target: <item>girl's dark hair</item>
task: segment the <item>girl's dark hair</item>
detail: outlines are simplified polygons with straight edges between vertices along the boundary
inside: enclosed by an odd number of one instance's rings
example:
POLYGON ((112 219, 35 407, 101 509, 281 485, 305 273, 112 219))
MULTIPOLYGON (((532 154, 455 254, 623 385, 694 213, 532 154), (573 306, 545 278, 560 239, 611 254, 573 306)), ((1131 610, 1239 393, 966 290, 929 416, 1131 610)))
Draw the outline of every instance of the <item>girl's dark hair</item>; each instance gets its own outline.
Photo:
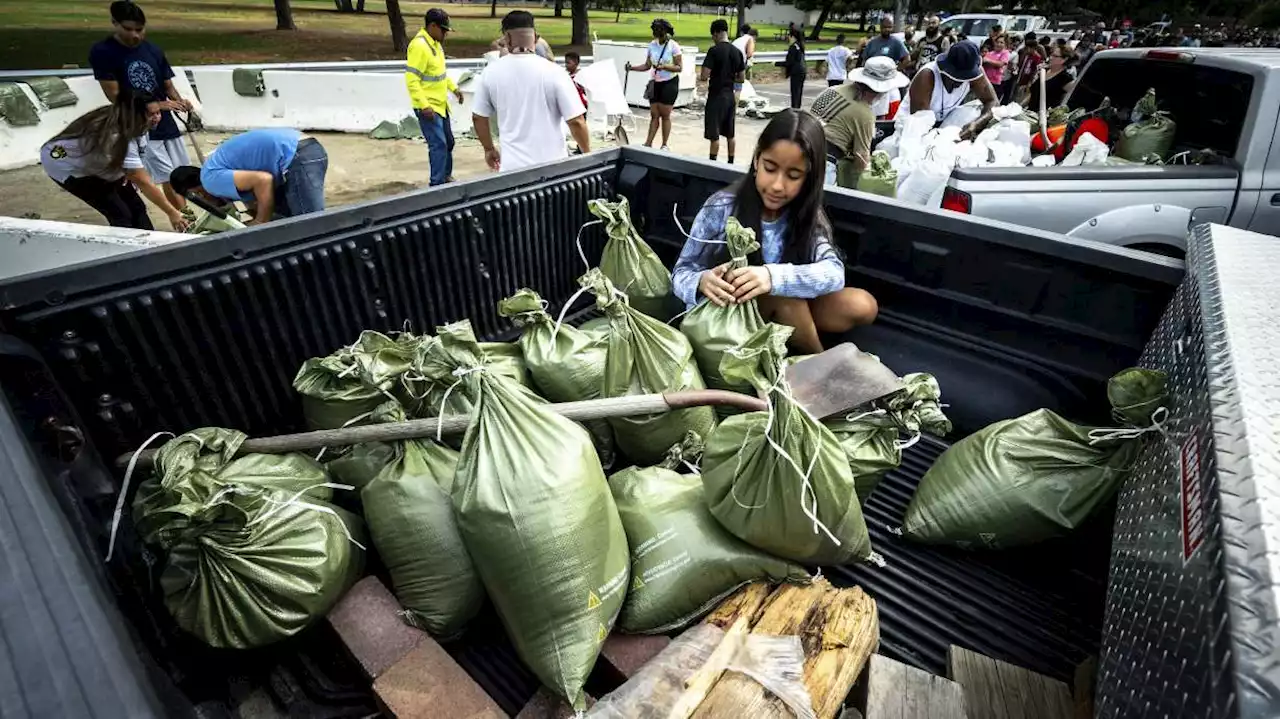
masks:
POLYGON ((799 46, 802 51, 805 49, 805 42, 803 32, 797 28, 793 28, 788 32, 792 38, 799 46))
MULTIPOLYGON (((763 202, 756 185, 757 165, 760 155, 778 141, 790 141, 799 145, 806 158, 808 166, 804 184, 798 195, 786 208, 787 230, 781 262, 800 264, 814 263, 822 249, 818 246, 817 235, 830 236, 830 225, 822 206, 826 156, 826 141, 821 123, 807 112, 787 109, 774 116, 760 135, 747 175, 727 190, 734 195, 734 215, 743 226, 752 228, 761 238, 763 202)), ((758 251, 749 259, 752 264, 764 264, 758 251)))
POLYGON ((112 104, 91 111, 71 122, 62 132, 55 136, 52 140, 78 140, 80 155, 99 155, 106 156, 109 168, 121 168, 129 143, 150 130, 147 105, 157 100, 149 94, 132 92, 122 88, 112 104))

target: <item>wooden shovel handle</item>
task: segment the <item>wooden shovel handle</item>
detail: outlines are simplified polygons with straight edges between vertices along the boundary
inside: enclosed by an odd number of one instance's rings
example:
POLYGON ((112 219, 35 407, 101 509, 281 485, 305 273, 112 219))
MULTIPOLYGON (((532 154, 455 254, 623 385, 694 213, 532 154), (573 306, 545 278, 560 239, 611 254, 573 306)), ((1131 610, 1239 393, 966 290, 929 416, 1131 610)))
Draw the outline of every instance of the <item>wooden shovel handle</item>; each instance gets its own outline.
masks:
MULTIPOLYGON (((288 435, 246 439, 239 448, 238 454, 262 453, 273 454, 315 450, 378 441, 387 442, 432 437, 437 434, 454 435, 465 432, 471 421, 470 415, 449 415, 443 418, 416 419, 397 423, 376 424, 314 431, 288 435)), ((765 400, 734 392, 719 390, 693 390, 664 394, 652 394, 551 404, 550 409, 567 418, 578 421, 645 415, 703 406, 726 406, 748 411, 762 411, 768 408, 765 400)), ((138 464, 144 467, 152 466, 156 449, 139 453, 138 464)), ((116 459, 116 466, 126 467, 135 453, 126 453, 116 459)))

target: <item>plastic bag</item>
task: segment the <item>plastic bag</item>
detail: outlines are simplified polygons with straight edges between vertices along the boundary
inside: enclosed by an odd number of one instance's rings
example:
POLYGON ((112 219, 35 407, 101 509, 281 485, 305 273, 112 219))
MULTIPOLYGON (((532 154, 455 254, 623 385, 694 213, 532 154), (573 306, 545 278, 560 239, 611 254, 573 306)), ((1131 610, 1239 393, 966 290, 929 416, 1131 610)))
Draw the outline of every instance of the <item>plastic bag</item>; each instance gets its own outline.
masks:
POLYGON ((857 499, 849 464, 837 438, 791 398, 782 368, 791 328, 769 323, 740 346, 727 351, 721 369, 725 376, 750 381, 758 391, 767 395, 769 410, 730 416, 709 438, 703 461, 703 482, 710 511, 726 529, 750 544, 784 558, 811 564, 843 564, 871 557, 870 541, 857 499))
MULTIPOLYGON (((409 623, 439 638, 456 637, 480 608, 486 595, 459 533, 450 497, 459 453, 429 439, 412 439, 394 443, 392 459, 364 486, 360 494, 369 535, 391 577, 394 593, 407 612, 409 623)), ((397 422, 406 420, 400 404, 390 400, 374 411, 374 422, 397 422)))
POLYGON ((1094 429, 1072 423, 1045 408, 1017 418, 997 422, 955 443, 927 471, 906 511, 903 534, 912 540, 932 544, 950 544, 966 548, 1008 548, 1036 543, 1077 528, 1097 507, 1112 497, 1140 454, 1143 434, 1162 431, 1167 378, 1161 371, 1134 368, 1117 373, 1108 383, 1107 391, 1114 419, 1124 427, 1094 429))
POLYGON ((1056 165, 1056 159, 1052 154, 1038 155, 1032 159, 1031 164, 1034 167, 1052 167, 1056 165))
POLYGON ((945 160, 937 159, 931 149, 931 154, 914 167, 900 183, 897 189, 897 199, 919 205, 930 207, 939 206, 954 164, 954 159, 949 165, 945 160))
POLYGON ((988 145, 991 156, 990 166, 997 167, 1020 167, 1026 164, 1023 160, 1024 151, 1029 153, 1029 142, 1025 147, 998 140, 988 145))
MULTIPOLYGON (((702 668, 725 639, 726 632, 711 624, 701 624, 684 632, 648 662, 623 685, 603 698, 586 713, 587 719, 643 719, 668 716, 685 689, 685 682, 702 668)), ((740 637, 738 650, 729 658, 724 668, 747 675, 787 705, 798 719, 814 719, 812 701, 803 679, 805 656, 800 638, 794 635, 780 636, 749 634, 740 637)))
MULTIPOLYGON (((690 341, 681 332, 629 306, 627 296, 617 290, 599 269, 592 269, 579 280, 581 285, 595 294, 597 307, 604 311, 610 322, 607 357, 602 396, 611 397, 705 389, 705 384, 694 359, 690 341)), ((671 446, 682 441, 690 431, 704 437, 709 437, 716 424, 716 413, 712 407, 696 407, 646 416, 610 418, 617 445, 627 457, 640 466, 652 465, 662 460, 671 446)))
MULTIPOLYGON (((751 393, 750 385, 729 383, 722 378, 719 371, 719 364, 726 350, 739 344, 764 325, 756 300, 720 306, 703 297, 695 307, 686 314, 680 328, 689 340, 693 354, 706 385, 711 388, 751 393)), ((731 267, 735 269, 748 267, 748 254, 760 249, 753 230, 742 226, 735 217, 729 217, 726 223, 725 236, 731 267)))
POLYGON ((59 77, 46 76, 29 78, 23 80, 31 89, 37 97, 49 109, 76 105, 78 101, 78 97, 69 87, 65 80, 59 77))
POLYGON ((262 646, 291 636, 326 614, 362 573, 364 561, 361 520, 329 503, 334 486, 321 464, 304 454, 236 454, 247 435, 229 429, 203 428, 185 433, 163 445, 157 454, 154 474, 138 488, 131 513, 141 539, 166 551, 160 583, 166 605, 179 626, 215 648, 243 648, 262 646))
POLYGON ((325 357, 306 359, 293 381, 293 388, 302 395, 302 407, 307 426, 312 429, 335 429, 364 422, 372 411, 387 399, 397 397, 391 391, 398 388, 399 378, 411 367, 421 339, 409 333, 402 333, 393 338, 375 331, 363 331, 356 342, 325 357))
POLYGON ((672 448, 662 465, 646 468, 630 467, 610 476, 609 483, 631 548, 632 580, 617 626, 626 633, 665 633, 683 627, 704 615, 744 584, 755 580, 807 582, 810 576, 803 567, 769 555, 739 540, 719 525, 706 506, 701 477, 696 474, 680 474, 673 470, 702 452, 702 439, 692 434, 682 444, 672 448))
POLYGON ((422 367, 424 375, 467 396, 477 409, 462 445, 452 493, 460 533, 477 571, 521 659, 543 683, 578 709, 586 708, 582 687, 623 604, 629 577, 627 540, 600 464, 586 430, 547 408, 544 399, 488 368, 467 320, 439 328, 438 341, 429 346, 422 367))
POLYGON ((39 112, 35 104, 30 99, 19 84, 14 82, 0 82, 0 118, 7 122, 12 127, 39 125, 39 112))
POLYGON ((1075 145, 1062 161, 1060 166, 1072 166, 1104 164, 1110 151, 1107 145, 1099 140, 1092 133, 1086 132, 1080 136, 1075 145))
POLYGON ((940 123, 939 127, 953 127, 960 129, 978 119, 982 114, 982 109, 980 105, 970 104, 965 104, 952 110, 940 123))
MULTIPOLYGON (((997 140, 1018 148, 1019 152, 1016 157, 1016 164, 1022 166, 1027 165, 1031 159, 1031 134, 1029 124, 1022 120, 1010 119, 1000 120, 996 127, 997 131, 997 140)), ((1015 162, 1011 156, 1010 163, 1015 162)))
POLYGON ((892 167, 890 157, 884 152, 878 150, 872 153, 868 168, 862 172, 859 178, 856 189, 865 192, 891 198, 896 197, 898 174, 892 167))
MULTIPOLYGON (((524 356, 524 363, 535 386, 545 398, 556 403, 598 399, 601 395, 608 344, 605 330, 588 332, 566 325, 557 326, 544 308, 544 301, 532 290, 526 288, 501 301, 498 308, 500 316, 512 318, 523 329, 518 344, 524 356)), ((583 421, 583 426, 588 430, 604 468, 614 464, 614 432, 606 419, 583 421)))
POLYGON ((672 294, 669 271, 658 256, 640 236, 631 219, 628 200, 621 196, 617 202, 596 199, 588 202, 588 208, 592 214, 604 221, 608 239, 602 251, 599 268, 616 286, 626 293, 633 307, 651 317, 666 321, 682 310, 679 301, 672 294))

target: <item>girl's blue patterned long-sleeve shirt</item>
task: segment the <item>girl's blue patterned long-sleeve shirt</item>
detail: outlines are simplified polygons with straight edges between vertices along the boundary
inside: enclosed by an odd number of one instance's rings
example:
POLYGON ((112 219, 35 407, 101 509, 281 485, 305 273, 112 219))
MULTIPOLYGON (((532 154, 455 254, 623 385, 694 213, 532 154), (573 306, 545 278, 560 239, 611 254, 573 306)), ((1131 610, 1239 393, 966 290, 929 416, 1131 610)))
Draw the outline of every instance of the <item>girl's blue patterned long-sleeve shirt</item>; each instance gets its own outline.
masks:
MULTIPOLYGON (((771 277, 773 295, 796 298, 811 299, 843 289, 845 282, 845 270, 843 262, 826 234, 814 238, 814 262, 806 264, 781 263, 787 228, 786 215, 775 221, 762 223, 760 240, 762 257, 771 277)), ((701 273, 729 260, 724 240, 726 222, 734 207, 733 194, 721 190, 710 197, 697 214, 684 247, 672 273, 672 292, 690 308, 699 301, 698 286, 701 273)))

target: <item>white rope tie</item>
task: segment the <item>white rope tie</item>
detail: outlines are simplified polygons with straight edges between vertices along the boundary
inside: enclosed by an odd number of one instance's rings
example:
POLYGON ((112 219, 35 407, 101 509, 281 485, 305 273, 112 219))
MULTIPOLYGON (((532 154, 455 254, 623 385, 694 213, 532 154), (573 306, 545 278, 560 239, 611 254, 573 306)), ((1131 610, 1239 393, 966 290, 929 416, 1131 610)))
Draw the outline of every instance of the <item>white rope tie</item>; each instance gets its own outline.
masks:
POLYGON ((112 558, 119 524, 121 520, 132 475, 136 468, 136 464, 141 453, 153 442, 161 436, 175 436, 170 432, 157 432, 152 435, 133 453, 127 466, 126 471, 114 510, 110 528, 108 550, 105 561, 109 562, 112 558))
MULTIPOLYGON (((355 416, 344 422, 341 428, 346 428, 371 416, 374 411, 370 410, 355 416)), ((328 446, 327 446, 321 448, 315 458, 318 463, 329 448, 328 446)), ((387 393, 394 401, 395 397, 387 393)))
POLYGON ((900 450, 908 449, 918 443, 922 437, 922 432, 917 431, 911 439, 904 441, 895 439, 895 446, 900 450))
POLYGON ((1167 432, 1164 423, 1168 415, 1167 407, 1161 406, 1151 413, 1151 425, 1140 428, 1135 427, 1115 428, 1103 428, 1093 429, 1088 432, 1090 446, 1094 446, 1100 442, 1115 440, 1135 439, 1151 432, 1156 432, 1167 437, 1167 432))
POLYGON ((851 413, 845 416, 845 421, 850 422, 850 423, 859 421, 866 418, 876 416, 882 416, 887 414, 887 410, 880 408, 874 410, 858 413, 851 413))
POLYGON ((692 237, 685 229, 680 222, 677 215, 677 204, 672 204, 672 218, 678 230, 686 239, 707 244, 717 244, 726 245, 729 243, 724 240, 711 240, 692 237))
POLYGON ((587 259, 581 242, 583 233, 587 227, 604 224, 604 220, 598 220, 589 221, 583 224, 578 231, 575 243, 580 257, 587 271, 591 269, 591 265, 587 259))
POLYGON ((687 461, 682 459, 681 463, 687 468, 695 475, 700 474, 700 470, 699 466, 693 464, 687 461))
POLYGON ((246 528, 259 524, 286 507, 292 506, 322 512, 333 516, 341 528, 346 539, 363 551, 367 548, 354 538, 338 513, 332 508, 301 501, 301 497, 311 490, 319 488, 325 488, 347 490, 356 489, 350 485, 324 482, 309 486, 299 491, 287 500, 281 501, 265 495, 262 498, 274 506, 246 524, 246 528))
POLYGON ((573 293, 563 306, 561 311, 554 325, 553 331, 549 337, 546 346, 546 351, 550 352, 552 347, 569 309, 573 306, 574 302, 584 293, 589 291, 590 287, 582 287, 573 293))
POLYGON ((442 441, 442 435, 445 406, 450 395, 455 388, 464 381, 465 377, 473 373, 486 371, 481 365, 476 367, 458 367, 453 370, 452 375, 458 378, 445 392, 438 411, 438 420, 436 438, 437 442, 442 441))

